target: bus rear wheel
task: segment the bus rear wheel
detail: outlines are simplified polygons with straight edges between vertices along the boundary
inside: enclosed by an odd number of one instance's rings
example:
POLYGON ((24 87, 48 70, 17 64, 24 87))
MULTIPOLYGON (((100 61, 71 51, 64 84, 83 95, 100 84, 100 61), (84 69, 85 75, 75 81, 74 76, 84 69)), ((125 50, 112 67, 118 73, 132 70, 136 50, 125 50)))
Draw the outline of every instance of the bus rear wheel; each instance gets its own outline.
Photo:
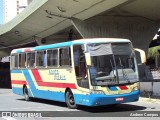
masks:
POLYGON ((75 105, 74 97, 71 91, 69 89, 66 93, 65 97, 67 106, 72 109, 76 109, 77 107, 76 103, 75 105))
POLYGON ((26 86, 25 86, 23 90, 23 94, 26 101, 29 101, 30 99, 28 92, 28 90, 26 86))

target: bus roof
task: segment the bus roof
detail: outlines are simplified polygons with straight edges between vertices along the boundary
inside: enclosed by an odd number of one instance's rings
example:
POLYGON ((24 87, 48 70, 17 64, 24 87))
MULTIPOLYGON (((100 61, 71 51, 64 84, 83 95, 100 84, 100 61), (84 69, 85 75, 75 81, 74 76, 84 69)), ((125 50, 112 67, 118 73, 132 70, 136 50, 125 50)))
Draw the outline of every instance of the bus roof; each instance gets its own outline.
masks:
POLYGON ((93 38, 89 39, 83 39, 77 40, 66 42, 56 43, 54 44, 44 45, 33 47, 25 48, 21 48, 12 50, 11 54, 16 53, 28 52, 32 51, 36 51, 48 49, 63 47, 66 47, 72 45, 80 45, 84 44, 97 43, 127 43, 131 42, 131 41, 127 39, 113 38, 93 38))

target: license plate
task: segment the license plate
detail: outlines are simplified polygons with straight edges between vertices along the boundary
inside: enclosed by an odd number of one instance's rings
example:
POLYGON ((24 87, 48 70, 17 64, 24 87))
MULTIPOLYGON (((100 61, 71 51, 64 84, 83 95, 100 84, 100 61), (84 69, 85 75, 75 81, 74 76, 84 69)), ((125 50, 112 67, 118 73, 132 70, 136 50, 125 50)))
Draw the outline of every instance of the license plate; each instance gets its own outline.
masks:
POLYGON ((123 101, 125 99, 123 98, 116 98, 116 101, 123 101))

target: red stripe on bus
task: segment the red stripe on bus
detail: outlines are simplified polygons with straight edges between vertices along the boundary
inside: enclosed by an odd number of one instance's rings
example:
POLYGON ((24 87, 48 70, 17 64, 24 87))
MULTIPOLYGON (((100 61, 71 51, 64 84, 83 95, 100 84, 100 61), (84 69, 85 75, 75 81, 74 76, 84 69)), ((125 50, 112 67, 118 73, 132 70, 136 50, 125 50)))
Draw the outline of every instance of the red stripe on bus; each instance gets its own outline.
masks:
POLYGON ((72 89, 77 89, 75 84, 69 83, 64 83, 50 82, 43 82, 41 77, 38 71, 39 70, 34 70, 36 69, 32 70, 31 70, 36 82, 38 85, 39 86, 53 87, 62 88, 67 88, 68 87, 72 89))
POLYGON ((125 86, 120 86, 118 87, 122 90, 124 90, 129 89, 125 86))
POLYGON ((23 85, 28 83, 26 81, 22 81, 21 79, 21 81, 17 80, 11 80, 11 83, 14 84, 18 84, 23 85))
POLYGON ((32 50, 30 48, 26 48, 25 50, 24 48, 24 52, 30 52, 32 50))

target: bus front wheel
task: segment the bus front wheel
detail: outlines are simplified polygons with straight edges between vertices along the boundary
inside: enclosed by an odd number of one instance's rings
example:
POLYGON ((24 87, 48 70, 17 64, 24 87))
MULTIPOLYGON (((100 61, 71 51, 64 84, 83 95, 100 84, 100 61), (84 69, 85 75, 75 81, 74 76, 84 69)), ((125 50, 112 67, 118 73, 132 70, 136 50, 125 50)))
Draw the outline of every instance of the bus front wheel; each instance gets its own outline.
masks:
POLYGON ((27 102, 28 100, 29 102, 30 98, 28 94, 28 90, 26 86, 25 86, 23 90, 24 97, 27 102))
POLYGON ((67 106, 72 109, 76 109, 77 107, 76 103, 75 105, 74 97, 71 91, 69 89, 66 93, 65 97, 67 106))

